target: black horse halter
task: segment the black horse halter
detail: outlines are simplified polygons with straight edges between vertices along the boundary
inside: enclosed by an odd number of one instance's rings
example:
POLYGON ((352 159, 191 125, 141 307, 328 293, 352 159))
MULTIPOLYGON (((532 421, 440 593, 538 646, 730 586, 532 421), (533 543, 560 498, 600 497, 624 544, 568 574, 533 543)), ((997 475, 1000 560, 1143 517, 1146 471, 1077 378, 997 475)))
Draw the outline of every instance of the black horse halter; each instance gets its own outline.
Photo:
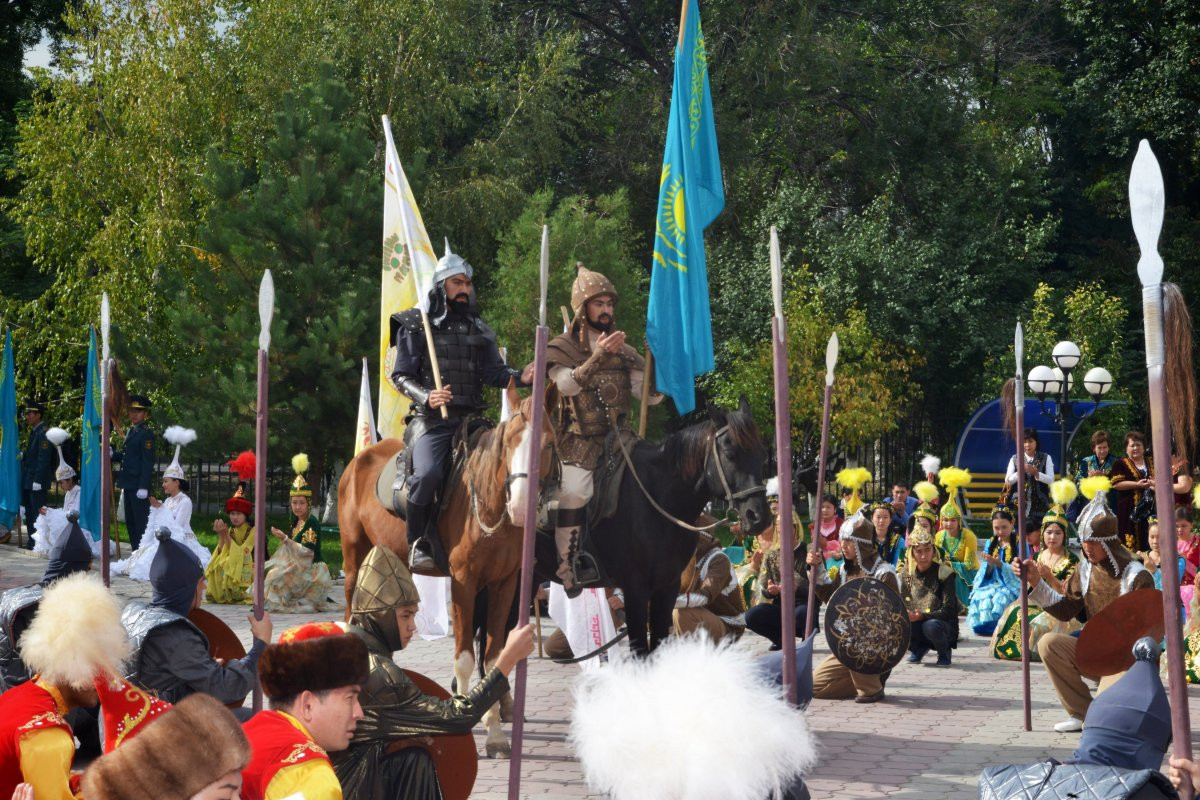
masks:
POLYGON ((710 459, 715 463, 717 473, 724 495, 727 506, 732 507, 735 501, 760 494, 765 495, 766 489, 764 485, 758 484, 736 492, 732 490, 726 475, 721 456, 717 446, 718 439, 724 434, 729 433, 729 425, 727 424, 716 430, 711 440, 709 450, 706 454, 704 465, 701 475, 701 480, 697 485, 698 489, 701 482, 706 482, 708 475, 708 467, 710 459))
MULTIPOLYGON (((468 479, 471 512, 483 532, 487 535, 494 534, 501 527, 508 515, 508 506, 511 499, 511 485, 517 479, 530 477, 528 472, 510 472, 507 462, 504 462, 506 473, 504 480, 505 499, 500 517, 493 525, 489 525, 484 522, 478 511, 478 499, 473 480, 468 479)), ((510 422, 525 415, 519 407, 497 430, 497 435, 502 435, 504 427, 510 422)), ((552 440, 549 444, 551 459, 555 459, 556 447, 552 440)), ((539 485, 539 492, 544 488, 540 480, 539 485)), ((542 448, 546 447, 545 440, 542 448)))

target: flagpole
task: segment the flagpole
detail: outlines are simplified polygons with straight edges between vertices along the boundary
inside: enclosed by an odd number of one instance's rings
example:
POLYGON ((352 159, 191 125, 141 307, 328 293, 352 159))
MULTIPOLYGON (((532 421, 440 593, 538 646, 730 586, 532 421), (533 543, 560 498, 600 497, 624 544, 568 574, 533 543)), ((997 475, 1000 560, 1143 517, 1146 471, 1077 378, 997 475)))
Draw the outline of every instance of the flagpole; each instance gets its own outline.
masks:
MULTIPOLYGON (((265 612, 264 601, 264 574, 266 550, 267 472, 268 374, 268 355, 270 343, 270 325, 274 310, 275 292, 271 273, 269 269, 264 272, 260 285, 258 304, 260 320, 259 348, 257 354, 256 449, 254 578, 253 613, 256 620, 262 620, 265 612)), ((253 694, 252 707, 255 712, 262 710, 262 687, 256 682, 253 694)))
POLYGON ((788 701, 795 706, 797 700, 795 637, 796 633, 795 604, 794 548, 796 540, 793 519, 789 385, 788 376, 786 330, 782 301, 782 273, 779 243, 776 227, 770 226, 770 266, 773 305, 772 336, 774 387, 775 438, 779 493, 778 535, 780 540, 780 597, 782 612, 783 672, 783 684, 788 701))
MULTIPOLYGON (((1132 222, 1141 253, 1137 268, 1141 286, 1153 451, 1159 461, 1155 476, 1155 492, 1159 520, 1169 521, 1159 527, 1160 552, 1176 553, 1177 541, 1174 525, 1174 498, 1170 457, 1172 453, 1168 390, 1164 377, 1166 358, 1162 278, 1164 262, 1156 249, 1164 215, 1164 188, 1160 167, 1147 141, 1142 139, 1130 173, 1129 192, 1132 222)), ((1192 759, 1192 748, 1179 596, 1178 564, 1175 558, 1164 558, 1161 563, 1163 600, 1174 757, 1192 759)), ((1192 797, 1192 787, 1189 773, 1181 769, 1180 797, 1192 797)))
MULTIPOLYGON (((110 551, 112 510, 112 474, 110 445, 111 431, 111 394, 109 385, 111 369, 110 361, 109 338, 111 319, 110 305, 107 293, 103 292, 101 300, 100 320, 101 324, 102 355, 100 364, 101 376, 101 397, 100 472, 101 482, 100 491, 102 535, 100 545, 101 575, 105 586, 109 586, 111 581, 110 551)), ((91 402, 90 398, 85 398, 85 402, 91 402)))
MULTIPOLYGON (((1015 332, 1014 344, 1015 366, 1014 382, 1015 414, 1015 447, 1014 464, 1017 474, 1017 534, 1020 538, 1020 558, 1022 567, 1031 556, 1027 537, 1024 529, 1027 511, 1024 492, 1025 478, 1023 445, 1024 431, 1023 358, 1023 328, 1018 320, 1015 332)), ((1032 731, 1031 710, 1031 692, 1030 665, 1031 661, 1028 604, 1029 584, 1022 579, 1020 594, 1020 629, 1021 645, 1024 727, 1026 731, 1032 731)), ((1066 475, 1065 452, 1063 456, 1063 474, 1066 475)))
POLYGON ((640 410, 638 426, 638 438, 644 438, 646 433, 649 401, 653 379, 654 361, 653 354, 646 342, 646 354, 643 373, 643 380, 640 399, 640 410))
MULTIPOLYGON (((821 434, 816 483, 816 496, 818 512, 813 518, 814 529, 813 548, 818 548, 823 561, 824 551, 824 541, 818 542, 820 527, 820 510, 823 505, 831 416, 831 402, 834 374, 839 352, 839 344, 836 331, 830 337, 827 343, 825 380, 821 434)), ((805 639, 811 636, 815 621, 816 589, 820 566, 813 564, 810 573, 805 639)))
MULTIPOLYGON (((546 360, 548 329, 546 325, 546 310, 549 264, 548 228, 543 225, 541 245, 539 323, 536 330, 532 390, 532 407, 530 417, 530 450, 527 474, 522 556, 518 602, 518 629, 529 624, 529 608, 533 585, 534 549, 539 498, 537 488, 540 471, 542 428, 544 419, 546 360)), ((509 800, 519 800, 520 792, 524 718, 527 682, 527 659, 521 659, 516 665, 513 686, 513 714, 508 795, 509 800)))

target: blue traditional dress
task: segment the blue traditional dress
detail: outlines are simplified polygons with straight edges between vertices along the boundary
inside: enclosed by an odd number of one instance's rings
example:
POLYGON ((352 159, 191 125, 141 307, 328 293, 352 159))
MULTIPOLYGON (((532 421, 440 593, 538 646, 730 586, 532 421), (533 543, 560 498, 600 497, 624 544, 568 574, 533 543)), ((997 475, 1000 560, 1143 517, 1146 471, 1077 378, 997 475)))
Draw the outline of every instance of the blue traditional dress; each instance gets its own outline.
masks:
POLYGON ((1000 545, 994 537, 988 549, 990 555, 998 555, 1001 560, 1000 566, 985 564, 976 572, 967 612, 967 623, 977 635, 991 636, 1009 604, 1019 597, 1020 583, 1011 566, 1015 553, 1011 544, 1000 545))
POLYGON ((944 562, 950 565, 957 574, 956 589, 961 607, 968 607, 975 577, 980 565, 977 540, 971 529, 963 528, 957 537, 950 537, 944 529, 937 532, 935 539, 935 544, 944 562))

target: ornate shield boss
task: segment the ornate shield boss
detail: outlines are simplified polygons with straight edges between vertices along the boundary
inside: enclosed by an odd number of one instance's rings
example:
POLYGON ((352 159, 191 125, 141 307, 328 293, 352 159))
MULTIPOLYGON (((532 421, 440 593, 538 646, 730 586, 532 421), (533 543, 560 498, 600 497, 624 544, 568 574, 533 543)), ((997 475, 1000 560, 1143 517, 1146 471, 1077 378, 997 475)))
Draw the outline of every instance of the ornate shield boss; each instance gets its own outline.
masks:
POLYGON ((878 674, 888 671, 898 664, 907 650, 910 638, 911 626, 904 603, 898 593, 878 579, 863 577, 848 582, 835 591, 827 606, 825 617, 825 631, 828 644, 838 661, 853 671, 865 674, 878 674))

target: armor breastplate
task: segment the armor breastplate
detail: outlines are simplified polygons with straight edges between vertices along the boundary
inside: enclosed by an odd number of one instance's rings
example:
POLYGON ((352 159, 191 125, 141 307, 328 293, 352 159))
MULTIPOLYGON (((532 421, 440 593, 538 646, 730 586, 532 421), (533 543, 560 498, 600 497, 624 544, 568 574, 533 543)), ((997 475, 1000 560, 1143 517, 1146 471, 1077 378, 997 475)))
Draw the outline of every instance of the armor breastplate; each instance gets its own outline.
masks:
POLYGON ((23 610, 40 602, 44 589, 39 585, 14 588, 0 595, 0 693, 28 681, 31 676, 28 669, 19 655, 13 629, 18 614, 23 610))
MULTIPOLYGON (((490 341, 472 321, 453 316, 447 318, 443 327, 432 329, 432 336, 443 383, 452 386, 453 397, 448 407, 450 411, 465 414, 482 410, 485 406, 482 391, 482 382, 478 372, 478 363, 490 341)), ((421 376, 422 385, 431 389, 435 386, 431 364, 426 361, 421 376)))
POLYGON ((126 678, 147 691, 153 692, 160 698, 171 703, 176 703, 193 692, 180 681, 168 687, 148 686, 141 679, 142 668, 142 648, 147 638, 153 631, 169 625, 180 624, 188 626, 200 636, 208 649, 208 640, 200 630, 185 617, 167 609, 139 602, 131 602, 122 610, 121 621, 130 639, 131 649, 126 678))
POLYGON ((572 419, 568 428, 570 432, 587 437, 606 435, 614 421, 618 428, 625 428, 630 404, 632 391, 629 369, 618 354, 608 354, 591 376, 588 387, 572 398, 572 419))

